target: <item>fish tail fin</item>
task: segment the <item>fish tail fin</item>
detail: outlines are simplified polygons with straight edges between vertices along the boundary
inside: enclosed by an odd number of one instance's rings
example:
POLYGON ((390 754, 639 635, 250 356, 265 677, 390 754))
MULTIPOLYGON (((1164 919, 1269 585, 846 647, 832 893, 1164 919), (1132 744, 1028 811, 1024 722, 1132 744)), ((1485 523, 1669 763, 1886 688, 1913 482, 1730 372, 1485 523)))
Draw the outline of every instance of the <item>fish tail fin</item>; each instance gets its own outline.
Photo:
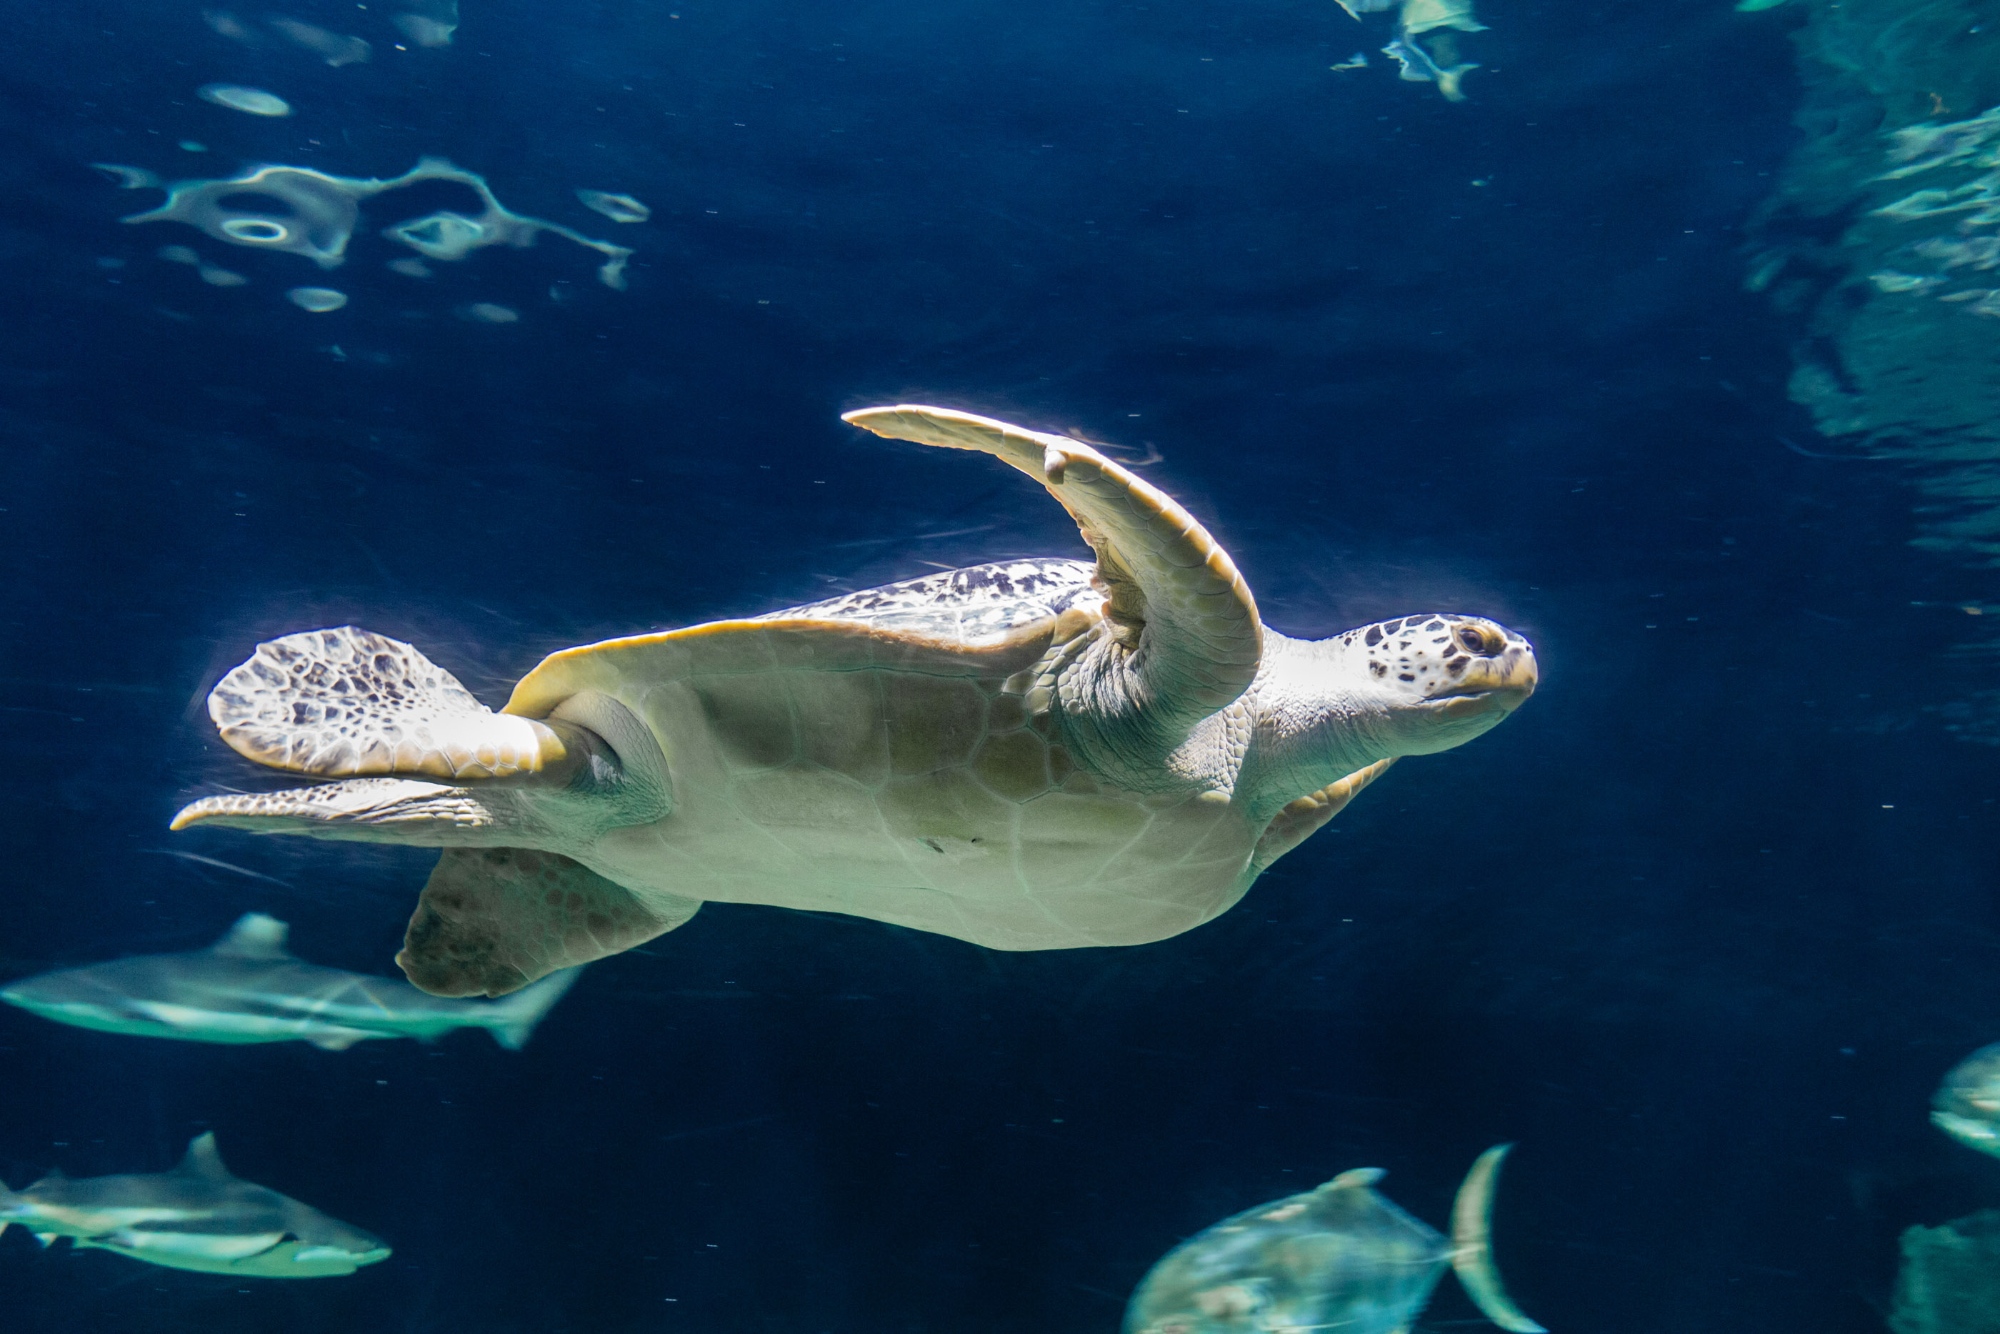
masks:
POLYGON ((581 965, 558 971, 527 986, 503 999, 492 1003, 494 1017, 489 1023, 489 1030, 497 1043, 507 1050, 519 1050, 523 1048, 540 1022, 575 982, 582 969, 581 965))
POLYGON ((1547 1334, 1543 1327, 1525 1315, 1507 1295, 1491 1253, 1490 1230, 1493 1199, 1501 1163, 1513 1145, 1505 1144, 1490 1148, 1476 1160, 1457 1193, 1452 1214, 1452 1265, 1468 1295, 1488 1319, 1513 1334, 1547 1334))
POLYGON ((1464 74, 1481 67, 1476 63, 1467 62, 1448 69, 1440 69, 1438 80, 1441 93, 1448 100, 1456 102, 1465 100, 1465 95, 1461 87, 1464 74))

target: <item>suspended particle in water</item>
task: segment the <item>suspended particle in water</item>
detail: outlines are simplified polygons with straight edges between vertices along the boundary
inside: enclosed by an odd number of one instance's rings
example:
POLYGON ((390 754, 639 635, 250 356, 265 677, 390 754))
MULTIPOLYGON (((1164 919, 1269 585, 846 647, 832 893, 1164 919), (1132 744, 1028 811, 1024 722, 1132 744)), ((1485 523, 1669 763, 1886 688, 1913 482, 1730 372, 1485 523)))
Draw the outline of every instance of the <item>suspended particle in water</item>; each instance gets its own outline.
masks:
POLYGON ((631 196, 587 189, 577 189, 575 193, 581 202, 593 210, 618 223, 641 223, 647 221, 651 214, 650 208, 631 196))
POLYGON ((189 247, 178 245, 170 245, 161 248, 157 253, 159 258, 165 261, 180 264, 197 265, 201 263, 199 255, 189 247))
POLYGON ((390 261, 386 265, 390 270, 409 277, 421 279, 432 277, 432 269, 421 259, 405 257, 390 261))
POLYGON ((202 86, 197 92, 202 99, 216 105, 254 115, 269 117, 285 117, 291 115, 291 107, 281 98, 271 93, 251 87, 216 83, 202 86))
POLYGON ((460 313, 465 319, 493 324, 505 324, 517 322, 520 317, 516 311, 508 307, 492 303, 481 302, 472 304, 462 308, 460 313))
POLYGON ((189 139, 179 141, 178 146, 184 151, 192 153, 203 153, 208 151, 207 146, 199 141, 189 139))
POLYGON ((235 287, 247 284, 249 279, 242 275, 219 267, 204 264, 198 267, 198 275, 204 282, 217 287, 235 287))
POLYGON ((323 313, 340 309, 348 303, 348 297, 340 291, 321 287, 297 287, 289 290, 286 295, 295 304, 308 312, 323 313))

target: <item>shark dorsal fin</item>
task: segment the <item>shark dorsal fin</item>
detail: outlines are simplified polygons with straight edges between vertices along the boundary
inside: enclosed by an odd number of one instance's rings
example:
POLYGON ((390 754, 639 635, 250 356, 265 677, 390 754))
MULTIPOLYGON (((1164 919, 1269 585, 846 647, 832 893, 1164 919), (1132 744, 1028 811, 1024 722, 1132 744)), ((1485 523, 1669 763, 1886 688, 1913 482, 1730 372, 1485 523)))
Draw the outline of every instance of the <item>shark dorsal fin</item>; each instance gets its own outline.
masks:
POLYGON ((213 1131, 202 1134, 191 1141, 184 1157, 175 1170, 180 1173, 215 1180, 234 1180, 219 1155, 213 1131))
POLYGON ((292 958, 285 947, 289 927, 286 923, 265 914, 253 912, 243 915, 213 947, 213 952, 225 956, 246 959, 280 960, 292 958))
POLYGON ((1360 1168, 1344 1172, 1319 1187, 1318 1192, 1331 1192, 1362 1187, 1371 1187, 1386 1175, 1385 1170, 1377 1168, 1360 1168))

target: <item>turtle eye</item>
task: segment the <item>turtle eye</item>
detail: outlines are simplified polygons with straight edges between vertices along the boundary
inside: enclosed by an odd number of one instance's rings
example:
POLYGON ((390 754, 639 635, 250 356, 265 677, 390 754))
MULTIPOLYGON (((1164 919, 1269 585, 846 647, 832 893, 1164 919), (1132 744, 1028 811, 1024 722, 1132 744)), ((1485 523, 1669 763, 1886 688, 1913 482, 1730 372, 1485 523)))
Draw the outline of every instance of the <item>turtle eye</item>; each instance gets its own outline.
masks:
POLYGON ((1477 626, 1462 624, 1455 628, 1454 636, 1460 646, 1467 652, 1476 656, 1488 656, 1499 651, 1498 637, 1490 635, 1477 626))

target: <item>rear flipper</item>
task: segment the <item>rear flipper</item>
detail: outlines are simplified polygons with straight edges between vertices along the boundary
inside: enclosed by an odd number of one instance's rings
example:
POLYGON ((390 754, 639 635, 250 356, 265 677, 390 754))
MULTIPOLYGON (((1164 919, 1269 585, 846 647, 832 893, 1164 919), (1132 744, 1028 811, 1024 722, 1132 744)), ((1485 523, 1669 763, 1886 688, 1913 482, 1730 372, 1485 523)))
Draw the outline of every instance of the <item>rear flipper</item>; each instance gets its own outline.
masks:
POLYGON ((328 838, 454 847, 583 846, 604 830, 662 820, 673 806, 665 759, 651 730, 617 699, 586 691, 560 701, 545 720, 493 713, 410 645, 352 627, 299 633, 261 644, 253 657, 227 674, 209 696, 209 710, 224 740, 240 754, 263 764, 301 774, 346 780, 286 791, 209 797, 188 805, 171 822, 176 831, 197 824, 328 838))
POLYGON ((259 645, 253 657, 226 674, 209 695, 208 708, 223 740, 246 758, 280 769, 324 777, 415 775, 452 780, 492 778, 559 770, 575 761, 568 751, 576 738, 539 721, 491 712, 447 672, 410 645, 352 626, 291 634, 259 645))
POLYGON ((1522 1313, 1507 1294, 1491 1255, 1490 1232, 1492 1205, 1500 1164, 1513 1145, 1499 1145, 1479 1156, 1458 1191, 1452 1214, 1453 1267, 1470 1298, 1491 1321, 1514 1334, 1547 1334, 1543 1327, 1522 1313))
POLYGON ((214 796, 195 801, 176 814, 169 828, 178 831, 198 824, 264 833, 301 834, 319 838, 442 846, 474 846, 523 841, 545 832, 516 790, 490 789, 483 791, 428 781, 394 778, 359 778, 282 791, 214 796))
POLYGON ((643 904, 628 890, 562 855, 519 848, 449 848, 442 854, 407 929, 405 944, 396 961, 411 982, 426 992, 440 996, 506 995, 552 972, 622 952, 687 922, 699 908, 699 900, 670 898, 659 904, 643 904))

